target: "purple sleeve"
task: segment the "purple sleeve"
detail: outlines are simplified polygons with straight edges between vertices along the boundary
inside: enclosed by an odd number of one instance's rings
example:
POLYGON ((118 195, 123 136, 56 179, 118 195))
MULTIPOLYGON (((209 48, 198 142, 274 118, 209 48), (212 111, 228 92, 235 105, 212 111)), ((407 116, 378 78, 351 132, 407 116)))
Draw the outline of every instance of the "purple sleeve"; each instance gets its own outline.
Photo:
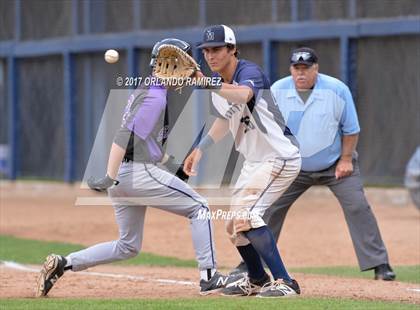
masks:
POLYGON ((166 89, 157 87, 153 87, 149 89, 148 93, 143 100, 134 117, 131 121, 126 124, 127 129, 134 131, 135 135, 144 140, 148 137, 153 130, 160 116, 166 105, 166 89))

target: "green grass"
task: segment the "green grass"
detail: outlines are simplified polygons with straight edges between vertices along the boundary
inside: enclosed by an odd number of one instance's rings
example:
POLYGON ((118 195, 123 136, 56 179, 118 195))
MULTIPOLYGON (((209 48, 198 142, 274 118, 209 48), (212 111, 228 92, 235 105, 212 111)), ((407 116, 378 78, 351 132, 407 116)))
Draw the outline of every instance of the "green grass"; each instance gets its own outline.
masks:
POLYGON ((141 265, 160 266, 183 267, 192 267, 197 268, 198 264, 195 260, 189 260, 179 259, 175 257, 161 256, 150 253, 141 252, 138 256, 127 260, 115 263, 121 265, 141 265))
POLYGON ((390 310, 411 309, 418 309, 418 305, 389 302, 361 301, 362 300, 339 299, 301 298, 296 298, 277 300, 259 299, 254 297, 244 298, 238 298, 221 297, 215 298, 157 300, 137 299, 139 300, 127 299, 114 300, 110 299, 99 299, 95 300, 91 299, 80 300, 72 299, 28 299, 0 300, 0 308, 13 309, 109 309, 160 309, 164 310, 169 309, 202 309, 206 310, 221 309, 250 309, 254 310, 259 309, 274 309, 289 310, 294 309, 298 310, 337 309, 361 310, 372 309, 390 310))
MULTIPOLYGON (((33 240, 18 238, 10 236, 0 235, 0 260, 7 261, 12 261, 25 264, 38 264, 42 263, 46 256, 51 253, 66 255, 71 252, 77 251, 85 247, 81 245, 55 242, 50 242, 33 240)), ((161 266, 184 267, 197 267, 196 260, 187 260, 141 252, 141 254, 134 258, 116 263, 120 265, 140 265, 161 266)), ((356 267, 344 266, 336 267, 317 267, 291 268, 290 271, 311 274, 318 274, 336 276, 360 278, 373 278, 373 271, 361 272, 356 267)), ((420 283, 420 265, 412 266, 394 266, 397 276, 397 281, 416 283, 420 283)))
MULTIPOLYGON (((397 309, 418 309, 418 305, 399 303, 330 298, 297 298, 278 300, 274 300, 251 298, 220 298, 205 298, 160 300, 146 299, 89 299, 85 300, 73 299, 0 299, 0 309, 138 309, 242 309, 280 309, 284 310, 291 309, 353 309, 397 309)), ((13 261, 28 264, 40 264, 48 254, 52 252, 64 254, 82 249, 81 245, 23 239, 10 236, 0 235, 0 260, 13 261)), ((143 252, 140 256, 123 262, 123 264, 140 265, 171 266, 195 267, 197 263, 193 260, 183 260, 171 257, 165 257, 143 252)), ((356 267, 327 267, 323 268, 296 268, 292 270, 298 272, 330 275, 348 277, 371 277, 372 273, 360 273, 356 267)), ((420 266, 401 266, 395 268, 399 279, 410 282, 419 283, 420 266)))
MULTIPOLYGON (((338 266, 334 267, 314 267, 294 268, 290 268, 290 272, 297 272, 309 274, 318 274, 335 276, 372 279, 374 275, 373 269, 372 271, 361 272, 357 267, 345 266, 338 266)), ((415 283, 420 284, 420 265, 414 265, 412 266, 393 266, 393 268, 396 273, 398 281, 405 282, 415 283)))
POLYGON ((65 254, 83 249, 83 247, 79 245, 57 242, 49 242, 25 239, 18 238, 10 236, 0 235, 0 260, 7 261, 12 261, 27 264, 41 264, 49 253, 65 254))
MULTIPOLYGON (((66 255, 72 252, 80 250, 84 248, 84 246, 75 244, 41 241, 18 238, 4 235, 0 235, 0 260, 7 261, 12 261, 25 264, 41 264, 47 255, 51 253, 66 255)), ((134 258, 116 263, 116 264, 131 265, 169 266, 186 267, 196 267, 197 265, 196 260, 185 260, 172 257, 161 256, 149 253, 141 252, 141 254, 134 258)))

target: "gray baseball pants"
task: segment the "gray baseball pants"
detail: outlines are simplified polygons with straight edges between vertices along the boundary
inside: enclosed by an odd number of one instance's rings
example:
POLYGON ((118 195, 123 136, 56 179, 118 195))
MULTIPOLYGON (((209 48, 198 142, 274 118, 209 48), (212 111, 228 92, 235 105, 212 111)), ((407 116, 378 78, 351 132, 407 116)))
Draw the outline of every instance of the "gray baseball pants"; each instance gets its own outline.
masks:
MULTIPOLYGON (((189 218, 193 244, 199 269, 201 270, 216 268, 216 262, 213 237, 213 229, 211 221, 206 217, 202 217, 209 209, 206 200, 199 195, 187 184, 176 177, 152 164, 130 162, 121 164, 118 177, 120 184, 109 189, 108 193, 112 199, 117 224, 119 228, 119 240, 101 243, 69 255, 71 259, 73 271, 79 271, 93 266, 130 258, 136 256, 141 249, 143 234, 145 214, 148 206, 160 209, 189 218)), ((168 235, 174 232, 172 227, 161 227, 162 230, 166 230, 168 235)))
POLYGON ((309 172, 301 171, 296 179, 284 194, 268 209, 264 215, 265 220, 272 231, 276 240, 278 240, 287 212, 294 202, 309 188, 314 185, 327 185, 337 198, 343 210, 344 214, 350 233, 360 268, 363 271, 371 269, 378 265, 388 263, 388 255, 383 241, 374 215, 366 199, 364 192, 358 164, 357 160, 353 160, 354 171, 350 176, 337 180, 335 177, 336 164, 325 170, 317 172, 309 172))

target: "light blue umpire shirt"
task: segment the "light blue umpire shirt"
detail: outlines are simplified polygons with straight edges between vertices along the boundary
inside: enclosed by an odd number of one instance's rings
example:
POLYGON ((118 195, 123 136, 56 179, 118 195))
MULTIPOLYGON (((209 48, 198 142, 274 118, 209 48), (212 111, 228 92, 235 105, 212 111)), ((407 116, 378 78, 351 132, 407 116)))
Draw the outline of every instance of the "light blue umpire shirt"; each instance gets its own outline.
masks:
POLYGON ((324 74, 318 73, 315 85, 311 94, 305 104, 302 100, 296 90, 292 75, 279 80, 272 85, 271 89, 278 106, 284 117, 286 124, 298 141, 300 145, 300 150, 302 157, 302 170, 312 172, 327 169, 337 161, 341 155, 342 136, 356 134, 360 132, 360 128, 356 111, 353 99, 349 89, 344 83, 337 79, 324 74))

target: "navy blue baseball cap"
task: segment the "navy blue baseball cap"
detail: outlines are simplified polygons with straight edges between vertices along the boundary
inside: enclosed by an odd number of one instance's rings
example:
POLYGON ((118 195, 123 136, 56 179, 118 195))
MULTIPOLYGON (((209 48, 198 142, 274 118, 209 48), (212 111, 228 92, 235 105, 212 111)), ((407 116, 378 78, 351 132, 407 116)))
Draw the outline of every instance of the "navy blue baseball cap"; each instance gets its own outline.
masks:
POLYGON ((204 30, 203 36, 203 40, 197 48, 216 47, 220 46, 224 46, 228 44, 236 45, 236 40, 235 35, 233 31, 230 27, 223 25, 215 25, 209 27, 204 30))
POLYGON ((308 66, 312 66, 313 64, 318 62, 318 58, 316 53, 313 49, 306 47, 301 47, 292 51, 290 58, 290 63, 291 65, 304 64, 308 66))

